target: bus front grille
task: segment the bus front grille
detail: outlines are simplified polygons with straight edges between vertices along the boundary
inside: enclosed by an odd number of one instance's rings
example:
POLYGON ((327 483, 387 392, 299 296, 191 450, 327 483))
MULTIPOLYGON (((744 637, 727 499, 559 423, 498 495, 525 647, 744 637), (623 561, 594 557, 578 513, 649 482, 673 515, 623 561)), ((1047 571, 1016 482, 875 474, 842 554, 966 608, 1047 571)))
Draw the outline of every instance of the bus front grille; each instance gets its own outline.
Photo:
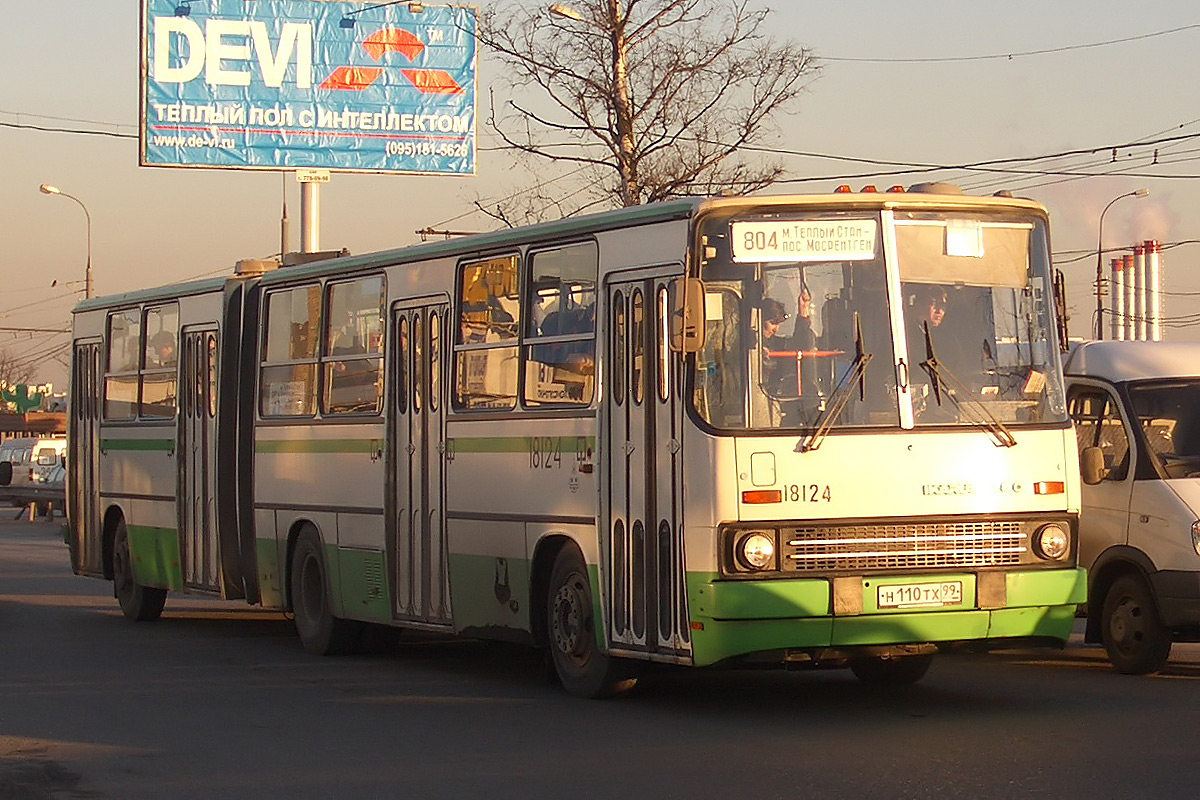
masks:
POLYGON ((987 567, 1019 564, 1034 559, 1029 547, 1030 533, 1026 524, 1016 521, 980 521, 974 522, 858 525, 785 528, 781 531, 783 543, 781 565, 785 572, 813 572, 987 567))

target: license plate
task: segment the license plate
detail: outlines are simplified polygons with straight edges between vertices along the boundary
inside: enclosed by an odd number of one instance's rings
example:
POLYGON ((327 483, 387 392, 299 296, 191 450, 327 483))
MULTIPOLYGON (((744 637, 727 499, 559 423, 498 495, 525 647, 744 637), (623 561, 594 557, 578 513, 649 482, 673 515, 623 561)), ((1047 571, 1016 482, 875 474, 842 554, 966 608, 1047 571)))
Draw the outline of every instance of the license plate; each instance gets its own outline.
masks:
POLYGON ((934 607, 957 605, 962 604, 962 581, 944 581, 940 582, 883 585, 877 586, 877 608, 901 608, 934 607))

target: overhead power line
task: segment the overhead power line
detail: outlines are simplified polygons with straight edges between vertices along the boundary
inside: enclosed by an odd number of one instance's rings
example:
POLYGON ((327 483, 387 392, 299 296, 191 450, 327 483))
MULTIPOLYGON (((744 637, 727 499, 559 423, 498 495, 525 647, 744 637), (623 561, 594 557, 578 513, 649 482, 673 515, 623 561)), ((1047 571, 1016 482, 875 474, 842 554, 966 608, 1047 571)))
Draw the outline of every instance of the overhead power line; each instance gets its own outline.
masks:
POLYGON ((1020 58, 1054 54, 1071 51, 1096 48, 1155 38, 1200 28, 1200 23, 1138 35, 1095 42, 1032 50, 972 56, 929 57, 911 58, 854 57, 820 56, 820 60, 828 62, 896 64, 901 63, 917 64, 922 63, 954 63, 996 60, 1012 60, 1020 58))

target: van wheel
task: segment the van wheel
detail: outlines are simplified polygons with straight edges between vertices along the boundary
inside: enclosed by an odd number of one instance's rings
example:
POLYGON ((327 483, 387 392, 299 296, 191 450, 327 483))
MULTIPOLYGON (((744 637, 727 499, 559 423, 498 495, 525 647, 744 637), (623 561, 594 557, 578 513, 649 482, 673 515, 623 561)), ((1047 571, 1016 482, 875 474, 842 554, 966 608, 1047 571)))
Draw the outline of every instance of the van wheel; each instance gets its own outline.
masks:
POLYGON ((316 655, 332 655, 350 652, 357 643, 361 624, 332 616, 327 584, 327 573, 319 537, 313 528, 307 527, 299 534, 292 557, 290 575, 291 598, 295 625, 302 644, 307 651, 316 655))
POLYGON ((126 618, 133 621, 154 621, 160 617, 164 607, 167 593, 164 589, 148 587, 137 583, 134 574, 129 547, 127 529, 123 518, 117 521, 114 539, 112 571, 114 586, 114 594, 126 618))
POLYGON ((583 558, 576 545, 568 544, 558 552, 551 574, 547 599, 547 614, 550 654, 555 671, 564 688, 572 695, 591 698, 608 697, 630 689, 638 681, 631 662, 602 653, 597 641, 594 608, 590 582, 583 558))
POLYGON ((906 686, 917 682, 927 673, 933 661, 933 654, 921 654, 886 659, 877 657, 860 658, 851 660, 849 666, 854 675, 863 683, 876 686, 906 686))
POLYGON ((1102 640, 1110 661, 1118 672, 1125 674, 1149 674, 1159 671, 1167 662, 1172 645, 1170 633, 1160 622, 1151 591, 1144 580, 1137 576, 1127 575, 1117 580, 1108 591, 1103 606, 1101 621, 1102 640))

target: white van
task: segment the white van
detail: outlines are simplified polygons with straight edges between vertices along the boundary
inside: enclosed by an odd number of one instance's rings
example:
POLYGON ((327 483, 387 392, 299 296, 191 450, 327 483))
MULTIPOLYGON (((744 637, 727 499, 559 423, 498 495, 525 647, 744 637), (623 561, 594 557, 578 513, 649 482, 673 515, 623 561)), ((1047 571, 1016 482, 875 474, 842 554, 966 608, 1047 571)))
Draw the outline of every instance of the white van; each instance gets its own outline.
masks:
POLYGON ((64 437, 35 436, 31 437, 11 438, 0 442, 0 486, 22 487, 35 483, 48 482, 49 477, 55 473, 54 468, 62 465, 63 456, 66 451, 67 442, 64 437))
POLYGON ((1076 426, 1083 486, 1078 563, 1088 569, 1089 587, 1085 641, 1104 643, 1109 659, 1120 673, 1145 674, 1158 671, 1167 661, 1173 641, 1200 641, 1200 343, 1102 341, 1079 344, 1072 349, 1064 364, 1070 414, 1076 426))

